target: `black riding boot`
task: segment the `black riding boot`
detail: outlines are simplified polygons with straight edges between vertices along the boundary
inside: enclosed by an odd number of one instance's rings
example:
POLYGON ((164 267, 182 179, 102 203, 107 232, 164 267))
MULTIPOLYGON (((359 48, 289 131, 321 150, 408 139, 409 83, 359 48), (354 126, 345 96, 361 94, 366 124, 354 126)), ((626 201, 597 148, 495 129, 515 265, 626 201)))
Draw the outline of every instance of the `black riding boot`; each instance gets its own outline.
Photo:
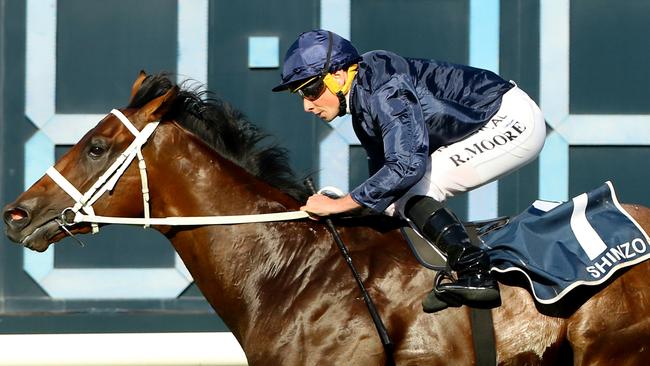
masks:
POLYGON ((484 250, 473 245, 463 225, 451 211, 429 197, 423 196, 415 196, 409 200, 405 210, 408 217, 415 225, 418 231, 432 243, 446 253, 448 266, 457 273, 457 281, 436 284, 433 290, 423 302, 425 310, 435 311, 440 309, 440 300, 453 305, 465 304, 473 307, 488 308, 500 305, 500 298, 498 284, 489 272, 489 257, 484 250))

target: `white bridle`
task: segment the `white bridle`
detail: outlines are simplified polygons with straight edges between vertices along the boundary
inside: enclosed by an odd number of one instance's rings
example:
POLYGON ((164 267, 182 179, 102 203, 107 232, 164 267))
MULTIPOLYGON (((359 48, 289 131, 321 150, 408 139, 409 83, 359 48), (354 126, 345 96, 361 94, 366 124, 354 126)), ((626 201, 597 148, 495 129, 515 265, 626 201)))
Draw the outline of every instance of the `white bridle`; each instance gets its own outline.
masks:
POLYGON ((53 166, 47 169, 46 174, 66 192, 75 202, 74 206, 64 209, 60 218, 63 225, 69 226, 83 222, 91 223, 93 234, 99 231, 98 223, 141 225, 146 228, 152 225, 188 226, 197 225, 219 225, 292 220, 307 218, 308 214, 303 211, 294 211, 277 213, 246 215, 178 217, 154 218, 150 217, 148 180, 146 170, 146 164, 141 150, 160 122, 150 122, 140 132, 120 110, 113 109, 110 113, 117 117, 129 130, 136 138, 104 173, 97 180, 86 193, 82 194, 64 177, 53 166), (107 191, 112 191, 117 182, 136 156, 138 156, 144 208, 144 218, 136 218, 100 216, 95 215, 92 205, 107 191), (74 214, 74 218, 70 220, 69 214, 74 214))

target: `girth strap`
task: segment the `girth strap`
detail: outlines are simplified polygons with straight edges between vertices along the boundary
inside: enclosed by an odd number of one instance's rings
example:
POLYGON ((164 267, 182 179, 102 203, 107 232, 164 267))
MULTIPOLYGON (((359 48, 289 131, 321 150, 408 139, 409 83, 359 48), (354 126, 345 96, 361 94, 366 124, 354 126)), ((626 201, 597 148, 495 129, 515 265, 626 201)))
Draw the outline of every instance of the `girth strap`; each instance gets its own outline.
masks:
POLYGON ((471 324, 473 345, 475 353, 476 365, 479 366, 495 366, 497 363, 496 346, 495 342, 493 320, 491 312, 491 309, 484 309, 470 308, 470 320, 471 324))
MULTIPOLYGON (((475 352, 476 366, 497 366, 496 344, 494 332, 494 326, 491 309, 484 309, 470 308, 470 320, 472 332, 472 340, 475 352)), ((473 222, 466 225, 467 230, 470 240, 474 246, 480 246, 481 242, 478 236, 481 228, 487 223, 493 221, 486 221, 478 223, 473 222)))

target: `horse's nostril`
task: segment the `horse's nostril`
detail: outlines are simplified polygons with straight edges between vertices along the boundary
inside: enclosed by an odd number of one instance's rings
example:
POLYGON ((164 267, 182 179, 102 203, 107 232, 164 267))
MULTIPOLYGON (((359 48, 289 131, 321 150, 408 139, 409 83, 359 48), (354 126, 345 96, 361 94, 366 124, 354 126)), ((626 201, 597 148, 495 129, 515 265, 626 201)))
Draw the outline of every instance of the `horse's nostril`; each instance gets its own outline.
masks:
POLYGON ((24 220, 28 219, 28 213, 24 210, 20 208, 16 207, 16 208, 6 210, 4 214, 4 221, 8 224, 14 223, 18 223, 24 220))
POLYGON ((14 210, 11 212, 10 213, 12 220, 17 221, 27 217, 26 216, 21 210, 14 210))

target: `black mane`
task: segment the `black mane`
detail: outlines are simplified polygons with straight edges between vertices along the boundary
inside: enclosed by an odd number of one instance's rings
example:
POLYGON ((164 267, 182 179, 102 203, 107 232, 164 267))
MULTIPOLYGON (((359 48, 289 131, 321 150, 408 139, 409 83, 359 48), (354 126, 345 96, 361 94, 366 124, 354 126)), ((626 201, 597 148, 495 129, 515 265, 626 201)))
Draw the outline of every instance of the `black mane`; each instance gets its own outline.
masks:
MULTIPOLYGON (((269 137, 248 121, 243 114, 209 92, 189 90, 182 88, 166 116, 174 119, 186 129, 197 136, 219 153, 237 164, 253 175, 275 187, 280 189, 303 203, 308 195, 304 186, 298 182, 289 165, 287 150, 276 145, 266 146, 261 146, 261 142, 269 137)), ((133 108, 140 108, 153 99, 167 92, 174 84, 166 74, 148 75, 132 99, 128 107, 133 108)))

